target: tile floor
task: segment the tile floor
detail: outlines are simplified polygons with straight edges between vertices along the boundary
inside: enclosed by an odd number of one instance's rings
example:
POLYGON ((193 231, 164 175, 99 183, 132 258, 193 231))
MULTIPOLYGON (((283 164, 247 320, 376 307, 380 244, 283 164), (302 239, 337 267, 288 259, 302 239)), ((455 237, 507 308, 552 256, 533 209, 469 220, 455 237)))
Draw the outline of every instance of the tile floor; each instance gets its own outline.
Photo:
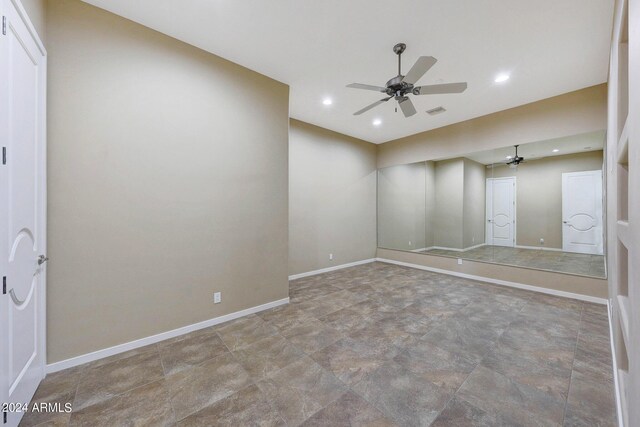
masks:
POLYGON ((493 262, 502 264, 527 267, 602 278, 606 277, 604 256, 557 251, 553 251, 495 246, 488 245, 462 252, 449 250, 433 249, 422 251, 425 253, 481 261, 493 262))
POLYGON ((290 282, 291 304, 50 375, 40 385, 34 400, 41 402, 73 402, 73 413, 55 416, 29 413, 21 425, 60 426, 250 426, 395 426, 615 426, 615 415, 606 307, 385 264, 373 263, 290 282))

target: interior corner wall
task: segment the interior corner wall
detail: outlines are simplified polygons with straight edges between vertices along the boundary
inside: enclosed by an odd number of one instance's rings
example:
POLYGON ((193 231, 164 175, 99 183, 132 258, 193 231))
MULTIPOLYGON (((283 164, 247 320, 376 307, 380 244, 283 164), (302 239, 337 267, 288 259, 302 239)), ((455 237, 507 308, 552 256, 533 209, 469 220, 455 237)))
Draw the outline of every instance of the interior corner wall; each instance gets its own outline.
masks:
POLYGON ((288 297, 287 262, 288 228, 288 86, 78 0, 50 0, 47 6, 47 46, 49 54, 48 135, 48 251, 49 256, 47 293, 48 363, 55 362, 288 297), (213 305, 213 291, 222 291, 222 303, 213 305))
POLYGON ((376 249, 376 165, 377 147, 373 144, 303 122, 292 119, 290 123, 289 188, 289 274, 293 275, 363 260, 374 258, 376 249), (328 258, 333 253, 333 259, 328 258))
POLYGON ((431 161, 426 162, 424 162, 425 166, 425 176, 426 180, 425 187, 425 217, 426 215, 425 224, 425 239, 424 248, 430 248, 435 245, 435 233, 436 195, 436 187, 435 162, 431 161))
MULTIPOLYGON (((408 250, 422 249, 431 245, 427 244, 427 229, 426 222, 428 218, 426 214, 427 204, 427 191, 432 191, 426 186, 427 178, 427 165, 423 162, 382 169, 378 172, 378 246, 408 250)), ((433 174, 433 165, 429 174, 433 174)))
POLYGON ((435 203, 434 246, 444 248, 463 249, 463 208, 464 186, 464 163, 462 158, 453 159, 435 162, 435 203))
POLYGON ((485 176, 486 166, 482 164, 466 158, 464 159, 463 220, 463 248, 468 248, 486 243, 485 242, 485 218, 486 204, 485 200, 486 196, 486 181, 485 176))
POLYGON ((603 151, 599 150, 559 156, 553 156, 540 159, 532 159, 520 165, 516 171, 505 166, 496 167, 487 170, 487 177, 494 177, 498 178, 516 176, 516 245, 523 246, 562 249, 562 173, 595 170, 601 170, 603 166, 603 151), (544 239, 544 245, 540 243, 540 238, 544 239))

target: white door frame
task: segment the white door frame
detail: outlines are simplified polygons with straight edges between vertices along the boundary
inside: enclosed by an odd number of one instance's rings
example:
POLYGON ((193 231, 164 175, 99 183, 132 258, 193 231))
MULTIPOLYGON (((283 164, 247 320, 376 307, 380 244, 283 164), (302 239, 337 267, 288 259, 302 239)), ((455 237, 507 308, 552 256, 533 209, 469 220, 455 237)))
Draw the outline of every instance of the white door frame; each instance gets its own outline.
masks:
POLYGON ((493 194, 493 182, 499 180, 511 180, 513 184, 513 243, 511 247, 516 247, 517 231, 517 181, 515 176, 509 176, 511 177, 489 178, 486 179, 486 201, 485 199, 486 207, 485 216, 486 221, 485 240, 487 245, 493 245, 493 223, 491 222, 491 218, 493 210, 492 208, 493 194))
MULTIPOLYGON (((39 73, 38 78, 39 90, 37 127, 36 131, 38 146, 37 168, 41 171, 38 183, 39 210, 37 224, 37 241, 42 253, 46 253, 47 186, 46 181, 46 114, 47 52, 24 8, 19 0, 0 0, 0 14, 6 18, 6 33, 12 31, 12 21, 20 20, 25 25, 29 35, 37 47, 39 73)), ((38 340, 36 346, 37 357, 33 361, 41 379, 45 377, 46 359, 46 263, 41 266, 37 286, 39 287, 37 331, 38 340)), ((8 167, 0 162, 0 225, 0 275, 6 276, 8 257, 9 234, 7 224, 7 201, 9 196, 8 167)), ((1 333, 0 340, 0 370, 2 370, 2 379, 0 383, 0 402, 7 402, 9 376, 5 375, 9 365, 7 354, 2 348, 7 348, 9 337, 1 333)), ((10 107, 10 102, 2 102, 9 98, 4 96, 0 100, 0 133, 6 137, 10 107)), ((0 294, 0 321, 4 322, 10 302, 9 283, 6 294, 0 294)), ((0 93, 9 94, 9 80, 0 64, 0 93)), ((7 58, 8 39, 6 35, 0 33, 0 59, 7 58)), ((8 413, 8 426, 17 424, 23 414, 8 413)), ((9 144, 5 140, 0 142, 0 146, 5 147, 9 144)), ((11 160, 11 153, 7 152, 7 165, 11 160)), ((5 327, 6 323, 1 323, 0 327, 5 327)))
MULTIPOLYGON (((603 175, 602 170, 591 170, 589 171, 567 172, 562 174, 562 243, 564 252, 576 252, 576 250, 569 247, 569 243, 566 237, 567 229, 570 225, 568 224, 566 200, 565 195, 566 178, 570 176, 597 174, 600 179, 600 185, 596 190, 596 208, 597 222, 596 227, 599 228, 598 238, 596 250, 597 251, 596 255, 603 255, 604 237, 604 227, 603 220, 604 216, 603 205, 603 175)), ((585 253, 594 254, 593 252, 577 252, 580 253, 585 253)))

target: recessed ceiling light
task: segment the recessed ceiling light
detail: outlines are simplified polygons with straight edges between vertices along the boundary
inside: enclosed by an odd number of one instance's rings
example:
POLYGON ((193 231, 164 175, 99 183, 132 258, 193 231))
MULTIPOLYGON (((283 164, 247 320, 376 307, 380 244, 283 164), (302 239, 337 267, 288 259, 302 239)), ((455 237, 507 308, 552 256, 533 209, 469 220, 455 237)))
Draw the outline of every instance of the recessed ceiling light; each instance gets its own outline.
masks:
POLYGON ((504 73, 497 75, 494 80, 494 82, 499 83, 505 82, 505 81, 509 80, 510 76, 507 74, 504 73))
POLYGON ((382 121, 379 119, 374 119, 372 123, 374 126, 378 126, 381 125, 382 121))
POLYGON ((552 152, 557 153, 555 152, 559 152, 559 149, 553 149, 552 152))
POLYGON ((513 157, 511 156, 506 156, 506 159, 510 159, 513 157))
POLYGON ((325 98, 322 102, 324 105, 329 106, 327 105, 332 105, 332 99, 328 98, 325 98))

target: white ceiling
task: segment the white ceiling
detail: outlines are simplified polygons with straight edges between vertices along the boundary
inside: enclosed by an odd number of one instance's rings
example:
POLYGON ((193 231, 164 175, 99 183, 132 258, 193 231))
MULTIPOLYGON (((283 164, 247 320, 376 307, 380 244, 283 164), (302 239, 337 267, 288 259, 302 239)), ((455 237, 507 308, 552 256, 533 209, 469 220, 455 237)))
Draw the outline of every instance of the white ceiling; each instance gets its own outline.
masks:
POLYGON ((291 89, 290 116, 314 124, 375 143, 380 143, 605 82, 607 75, 613 4, 612 0, 514 0, 396 0, 243 0, 84 0, 90 3, 169 35, 290 85, 291 89), (382 97, 379 93, 345 88, 346 84, 354 82, 383 86, 397 72, 396 57, 391 48, 398 42, 407 43, 407 50, 403 56, 403 72, 407 71, 420 55, 436 56, 438 63, 417 83, 421 85, 445 82, 468 81, 469 87, 464 94, 412 97, 419 113, 407 119, 394 111, 395 103, 389 102, 358 117, 351 114, 382 97), (492 81, 499 72, 509 72, 512 78, 500 86, 492 81), (448 111, 431 117, 424 111, 442 105, 448 111), (321 103, 324 97, 333 98, 333 105, 326 107, 321 103), (374 118, 383 120, 379 128, 371 125, 374 118))
MULTIPOLYGON (((546 157, 558 156, 583 152, 602 150, 606 139, 605 130, 577 135, 523 144, 518 147, 518 155, 524 157, 526 161, 546 157), (554 148, 559 151, 553 152, 554 148)), ((462 156, 483 164, 488 165, 495 163, 504 163, 508 161, 505 157, 514 155, 515 150, 513 146, 473 153, 462 156)))

